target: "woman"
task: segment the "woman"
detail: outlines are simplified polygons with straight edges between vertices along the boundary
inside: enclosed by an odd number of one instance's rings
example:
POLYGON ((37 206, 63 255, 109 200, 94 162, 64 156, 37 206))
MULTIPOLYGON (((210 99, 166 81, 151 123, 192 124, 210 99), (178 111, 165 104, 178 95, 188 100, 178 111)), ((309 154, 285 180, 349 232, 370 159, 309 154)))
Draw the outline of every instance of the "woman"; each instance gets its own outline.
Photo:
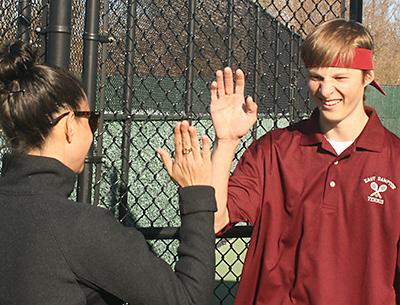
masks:
POLYGON ((132 228, 124 228, 104 209, 80 203, 76 204, 67 199, 74 186, 76 173, 82 172, 85 157, 92 142, 98 116, 90 111, 88 101, 80 83, 69 74, 57 68, 36 64, 35 55, 30 46, 17 42, 5 46, 0 52, 0 124, 13 152, 4 159, 2 175, 0 182, 0 304, 58 305, 99 304, 120 304, 124 301, 133 304, 207 304, 211 301, 214 275, 214 248, 213 215, 215 208, 214 190, 209 186, 211 178, 211 165, 208 140, 203 140, 203 151, 199 148, 196 131, 185 122, 176 124, 175 133, 176 157, 174 162, 163 149, 159 152, 171 177, 182 186, 179 190, 182 222, 180 233, 181 242, 178 252, 179 258, 174 271, 152 253, 142 235, 132 228))

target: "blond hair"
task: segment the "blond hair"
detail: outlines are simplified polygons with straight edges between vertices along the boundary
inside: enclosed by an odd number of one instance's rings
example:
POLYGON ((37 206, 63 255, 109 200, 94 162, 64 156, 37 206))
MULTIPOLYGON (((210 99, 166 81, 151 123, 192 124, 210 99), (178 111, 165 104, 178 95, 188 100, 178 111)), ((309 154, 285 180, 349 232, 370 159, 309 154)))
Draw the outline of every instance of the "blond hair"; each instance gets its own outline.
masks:
POLYGON ((301 56, 303 61, 307 67, 323 67, 328 66, 337 59, 341 63, 345 65, 351 65, 354 54, 354 49, 359 48, 365 48, 373 51, 373 38, 367 29, 360 23, 353 21, 348 21, 344 19, 335 19, 324 23, 317 27, 312 33, 307 36, 301 49, 301 56))

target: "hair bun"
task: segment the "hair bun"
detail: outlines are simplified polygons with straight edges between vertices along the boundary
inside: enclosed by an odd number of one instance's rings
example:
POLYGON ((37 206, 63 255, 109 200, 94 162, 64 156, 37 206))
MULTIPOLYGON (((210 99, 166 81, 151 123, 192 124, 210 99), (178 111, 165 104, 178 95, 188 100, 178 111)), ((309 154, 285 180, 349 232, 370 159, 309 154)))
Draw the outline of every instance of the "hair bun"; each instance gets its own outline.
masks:
POLYGON ((24 43, 21 41, 15 41, 17 42, 8 43, 3 46, 0 51, 0 82, 6 85, 7 84, 15 80, 18 80, 24 77, 25 74, 31 70, 36 61, 36 53, 29 45, 24 43))

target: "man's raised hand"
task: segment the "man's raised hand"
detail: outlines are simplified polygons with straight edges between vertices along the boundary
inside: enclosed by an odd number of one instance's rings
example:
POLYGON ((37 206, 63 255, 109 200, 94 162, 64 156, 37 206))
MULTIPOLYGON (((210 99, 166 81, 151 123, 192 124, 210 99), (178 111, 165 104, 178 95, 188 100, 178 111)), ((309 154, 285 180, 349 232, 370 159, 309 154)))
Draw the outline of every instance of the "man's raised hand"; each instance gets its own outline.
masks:
POLYGON ((223 71, 219 70, 216 73, 216 80, 212 82, 210 87, 211 99, 210 111, 216 135, 217 140, 221 141, 228 140, 237 140, 246 134, 256 121, 257 117, 257 105, 251 97, 244 98, 245 79, 243 71, 238 69, 235 74, 235 83, 231 68, 227 67, 223 71))

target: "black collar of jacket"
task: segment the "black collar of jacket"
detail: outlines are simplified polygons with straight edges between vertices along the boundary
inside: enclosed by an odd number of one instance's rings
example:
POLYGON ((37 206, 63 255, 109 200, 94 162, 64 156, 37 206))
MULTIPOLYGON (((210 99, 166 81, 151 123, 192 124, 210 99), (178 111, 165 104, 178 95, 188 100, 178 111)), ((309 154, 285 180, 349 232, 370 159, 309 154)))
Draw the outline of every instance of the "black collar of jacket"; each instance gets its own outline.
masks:
POLYGON ((74 188, 76 179, 76 174, 62 163, 59 161, 53 158, 23 154, 13 154, 4 154, 2 161, 3 162, 0 183, 0 192, 2 186, 9 190, 8 186, 12 186, 13 192, 35 194, 45 193, 50 191, 54 194, 59 194, 68 197, 72 192, 74 188))

